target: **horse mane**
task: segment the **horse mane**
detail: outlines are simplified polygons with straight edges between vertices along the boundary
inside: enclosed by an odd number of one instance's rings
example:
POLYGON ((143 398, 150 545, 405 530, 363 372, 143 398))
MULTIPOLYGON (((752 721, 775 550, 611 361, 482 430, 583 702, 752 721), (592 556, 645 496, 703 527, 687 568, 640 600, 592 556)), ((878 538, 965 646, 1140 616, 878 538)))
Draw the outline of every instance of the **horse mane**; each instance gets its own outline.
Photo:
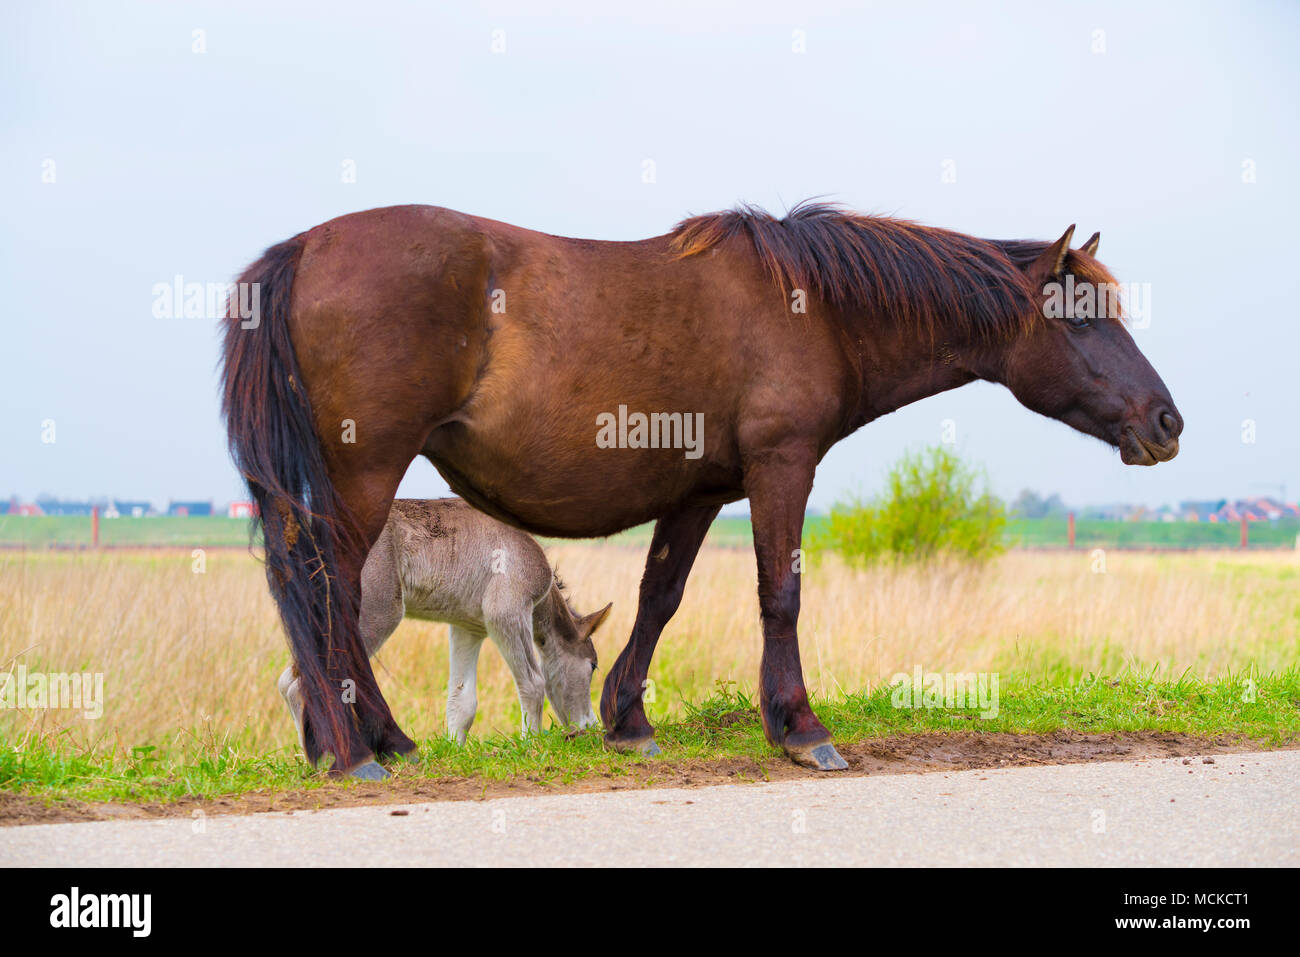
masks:
MULTIPOLYGON (((834 204, 805 200, 779 219, 752 204, 686 219, 674 226, 669 244, 678 259, 696 255, 738 235, 748 235, 767 274, 788 294, 795 289, 811 291, 838 308, 851 308, 896 321, 915 332, 933 337, 956 334, 988 341, 1016 338, 1041 319, 1022 256, 1033 243, 1000 243, 904 220, 859 214, 834 204)), ((1038 252, 1050 244, 1039 243, 1038 252)))
MULTIPOLYGON (((1118 284, 1118 280, 1097 260, 1081 253, 1077 250, 1069 250, 1065 271, 1074 275, 1077 281, 1091 283, 1098 286, 1105 284, 1118 284)), ((1050 242, 1039 240, 1025 240, 988 240, 991 244, 997 247, 1018 269, 1025 270, 1050 246, 1050 242)))

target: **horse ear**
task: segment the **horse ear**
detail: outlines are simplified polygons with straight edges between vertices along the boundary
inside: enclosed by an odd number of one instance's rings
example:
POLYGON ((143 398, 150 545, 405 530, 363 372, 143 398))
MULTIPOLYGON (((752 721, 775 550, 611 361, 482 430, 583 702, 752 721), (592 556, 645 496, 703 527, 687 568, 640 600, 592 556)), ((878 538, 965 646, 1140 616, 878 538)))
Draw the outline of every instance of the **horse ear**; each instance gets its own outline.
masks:
POLYGON ((1081 247, 1082 251, 1091 257, 1095 258, 1099 244, 1100 235, 1099 231, 1093 234, 1081 247))
POLYGON ((604 621, 612 607, 612 601, 600 610, 580 618, 576 623, 579 634, 583 638, 589 638, 604 621))
POLYGON ((1059 277, 1063 271, 1069 249, 1069 244, 1076 226, 1072 223, 1058 240, 1043 251, 1030 267, 1030 275, 1045 281, 1049 279, 1059 277))

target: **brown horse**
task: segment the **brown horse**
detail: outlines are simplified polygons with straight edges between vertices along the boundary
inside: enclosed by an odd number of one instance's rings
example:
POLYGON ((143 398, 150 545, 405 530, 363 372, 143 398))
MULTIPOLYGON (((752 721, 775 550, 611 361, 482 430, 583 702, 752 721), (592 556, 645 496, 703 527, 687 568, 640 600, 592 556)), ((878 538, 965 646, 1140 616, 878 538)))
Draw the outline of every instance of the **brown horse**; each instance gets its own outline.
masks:
POLYGON ((1056 242, 995 241, 809 203, 778 220, 752 207, 688 219, 666 236, 628 243, 560 238, 436 207, 392 207, 343 216, 270 248, 239 280, 257 286, 261 313, 255 321, 226 320, 223 403, 232 453, 260 505, 269 575, 303 681, 308 757, 332 753, 336 773, 415 748, 396 724, 375 682, 356 626, 359 574, 410 461, 427 456, 457 494, 495 518, 540 535, 594 538, 656 519, 631 638, 606 678, 600 708, 611 747, 657 751, 640 699, 656 641, 676 609, 701 541, 722 504, 750 499, 763 635, 760 699, 766 736, 796 761, 823 770, 846 766, 807 701, 796 633, 800 588, 796 551, 816 465, 832 445, 866 423, 909 403, 981 378, 1006 385, 1025 406, 1117 446, 1125 463, 1149 465, 1175 456, 1182 422, 1168 391, 1117 316, 1057 318, 1047 304, 1065 278, 1076 289, 1115 283, 1095 258, 1097 237, 1071 251, 1072 227, 1056 242))

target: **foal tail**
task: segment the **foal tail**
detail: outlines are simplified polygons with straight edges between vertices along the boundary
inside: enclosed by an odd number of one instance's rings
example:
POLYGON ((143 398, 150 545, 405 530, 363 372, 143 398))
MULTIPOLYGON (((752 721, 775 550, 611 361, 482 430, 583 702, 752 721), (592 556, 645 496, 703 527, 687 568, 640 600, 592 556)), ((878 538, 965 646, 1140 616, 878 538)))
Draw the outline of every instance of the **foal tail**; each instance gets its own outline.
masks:
POLYGON ((345 702, 339 680, 369 673, 357 625, 357 597, 337 574, 339 558, 356 534, 329 477, 290 334, 291 292, 304 241, 302 235, 271 247, 242 274, 227 306, 222 363, 223 410, 231 455, 257 505, 264 541, 268 585, 280 612, 304 691, 304 740, 308 759, 315 765, 326 751, 333 753, 335 771, 350 769, 365 756, 352 707, 345 702))

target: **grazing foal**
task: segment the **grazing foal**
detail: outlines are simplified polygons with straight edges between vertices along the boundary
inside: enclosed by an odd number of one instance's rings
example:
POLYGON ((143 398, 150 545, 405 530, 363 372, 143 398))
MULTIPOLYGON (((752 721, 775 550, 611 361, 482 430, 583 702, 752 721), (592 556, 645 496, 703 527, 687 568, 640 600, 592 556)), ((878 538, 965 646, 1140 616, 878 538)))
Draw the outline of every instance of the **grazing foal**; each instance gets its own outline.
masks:
MULTIPOLYGON (((476 669, 484 637, 493 639, 512 672, 520 700, 524 733, 541 728, 544 696, 564 724, 581 728, 596 723, 589 688, 598 661, 591 637, 612 606, 583 617, 573 612, 540 545, 531 536, 479 513, 457 498, 430 500, 395 500, 381 535, 367 557, 362 574, 360 627, 367 654, 373 656, 406 616, 450 624, 450 668, 447 708, 447 733, 463 744, 476 713, 476 669)), ((295 667, 288 667, 277 682, 302 737, 302 691, 295 667)))

